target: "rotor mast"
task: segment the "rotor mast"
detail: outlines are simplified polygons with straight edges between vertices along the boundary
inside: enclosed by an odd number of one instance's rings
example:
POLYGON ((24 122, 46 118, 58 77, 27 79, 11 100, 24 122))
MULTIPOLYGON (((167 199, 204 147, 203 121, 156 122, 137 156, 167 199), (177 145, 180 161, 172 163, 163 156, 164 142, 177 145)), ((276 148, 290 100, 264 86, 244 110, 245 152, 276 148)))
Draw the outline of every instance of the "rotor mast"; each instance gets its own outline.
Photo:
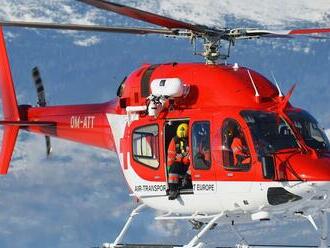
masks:
POLYGON ((224 61, 229 57, 230 53, 231 42, 229 41, 227 53, 222 53, 221 49, 222 47, 223 40, 220 39, 220 38, 208 37, 207 36, 203 38, 203 47, 204 51, 201 53, 196 53, 194 54, 198 54, 204 57, 206 64, 217 64, 220 60, 220 62, 224 61))

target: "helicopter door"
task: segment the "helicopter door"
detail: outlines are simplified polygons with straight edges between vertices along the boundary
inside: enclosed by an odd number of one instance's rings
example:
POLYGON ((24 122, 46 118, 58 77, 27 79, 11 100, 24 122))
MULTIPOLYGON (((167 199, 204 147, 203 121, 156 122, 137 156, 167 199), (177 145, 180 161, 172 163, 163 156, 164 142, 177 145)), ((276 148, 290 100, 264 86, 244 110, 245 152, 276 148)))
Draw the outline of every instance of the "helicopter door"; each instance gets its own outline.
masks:
POLYGON ((156 122, 154 123, 146 122, 142 120, 131 122, 130 129, 132 130, 130 139, 131 143, 130 163, 133 170, 130 176, 134 178, 134 192, 142 196, 166 195, 166 179, 164 173, 164 165, 162 156, 160 156, 160 151, 163 149, 160 140, 160 123, 156 122))
POLYGON ((221 132, 221 150, 222 162, 220 166, 222 171, 221 174, 222 180, 227 181, 222 187, 222 191, 229 193, 238 192, 242 193, 251 191, 251 179, 256 178, 255 170, 251 169, 253 166, 252 156, 247 137, 247 129, 238 122, 237 119, 230 118, 226 118, 222 123, 221 132))
MULTIPOLYGON (((166 178, 169 183, 169 175, 171 172, 171 166, 173 166, 170 161, 168 161, 169 157, 169 153, 172 152, 172 156, 174 151, 170 150, 174 147, 170 145, 171 142, 175 142, 175 149, 178 149, 179 144, 178 143, 179 140, 176 140, 176 133, 177 129, 180 124, 185 123, 189 125, 189 119, 177 119, 173 120, 169 120, 165 122, 164 129, 164 150, 165 172, 166 178)), ((177 171, 173 173, 179 174, 179 184, 180 194, 193 194, 193 188, 190 175, 189 165, 183 163, 181 168, 175 167, 177 171)), ((182 147, 187 149, 183 153, 178 154, 176 150, 175 161, 179 161, 181 154, 183 157, 185 152, 189 156, 190 151, 189 136, 186 143, 182 147)))
POLYGON ((193 186, 193 190, 194 194, 211 194, 216 192, 217 185, 216 184, 215 169, 212 163, 211 154, 212 150, 211 143, 211 131, 210 122, 205 120, 195 120, 190 127, 190 133, 191 155, 191 163, 190 168, 192 179, 193 186))

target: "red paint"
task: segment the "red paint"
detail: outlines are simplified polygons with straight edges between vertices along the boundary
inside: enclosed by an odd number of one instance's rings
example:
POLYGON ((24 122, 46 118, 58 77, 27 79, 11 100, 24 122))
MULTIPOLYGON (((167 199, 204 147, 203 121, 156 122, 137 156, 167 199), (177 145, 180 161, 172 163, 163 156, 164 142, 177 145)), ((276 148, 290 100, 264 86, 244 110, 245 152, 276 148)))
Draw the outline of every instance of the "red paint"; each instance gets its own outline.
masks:
POLYGON ((44 121, 57 123, 55 127, 45 128, 32 126, 28 128, 29 131, 39 133, 44 133, 48 135, 66 139, 77 142, 102 148, 108 149, 114 151, 116 150, 112 135, 111 129, 107 120, 106 113, 116 113, 116 109, 119 101, 112 101, 107 103, 99 104, 80 105, 68 106, 62 106, 31 108, 28 109, 26 114, 29 121, 44 121))
POLYGON ((17 108, 17 104, 14 86, 11 74, 10 66, 6 50, 6 47, 4 38, 2 30, 2 28, 0 25, 0 81, 1 95, 3 107, 4 119, 7 120, 15 121, 19 120, 19 114, 17 108))
POLYGON ((298 29, 292 30, 288 33, 291 34, 295 34, 293 35, 301 34, 305 34, 322 33, 326 33, 330 32, 330 28, 312 28, 310 29, 298 29))

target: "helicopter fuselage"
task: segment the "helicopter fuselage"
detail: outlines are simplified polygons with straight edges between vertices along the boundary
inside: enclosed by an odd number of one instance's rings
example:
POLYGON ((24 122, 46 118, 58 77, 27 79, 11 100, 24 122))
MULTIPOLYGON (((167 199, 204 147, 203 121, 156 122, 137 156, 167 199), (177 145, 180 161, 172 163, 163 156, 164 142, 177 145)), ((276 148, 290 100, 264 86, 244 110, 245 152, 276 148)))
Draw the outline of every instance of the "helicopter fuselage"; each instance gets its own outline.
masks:
POLYGON ((330 165, 329 144, 322 130, 317 127, 317 123, 306 111, 292 107, 288 102, 283 109, 283 102, 288 101, 271 82, 261 75, 249 69, 235 65, 172 64, 144 65, 129 76, 120 86, 117 98, 107 103, 86 105, 44 107, 36 108, 22 105, 19 109, 21 120, 53 122, 57 125, 49 127, 28 126, 26 130, 67 139, 111 150, 117 152, 121 167, 132 194, 149 206, 158 210, 187 215, 226 212, 230 217, 248 213, 252 219, 268 219, 272 213, 283 213, 289 210, 293 213, 307 212, 325 208, 328 204, 328 196, 330 188, 330 165), (181 121, 189 124, 190 167, 192 182, 191 188, 183 189, 177 200, 168 201, 167 149, 176 127, 181 121), (165 96, 158 97, 156 102, 151 103, 153 94, 150 84, 154 81, 163 84, 174 79, 179 80, 187 89, 184 94, 175 97, 165 96), (231 150, 228 130, 236 129, 246 146, 249 162, 244 164, 234 164, 235 156, 231 150), (202 143, 210 156, 206 163, 197 158, 202 143), (314 131, 314 136, 305 134, 314 131))

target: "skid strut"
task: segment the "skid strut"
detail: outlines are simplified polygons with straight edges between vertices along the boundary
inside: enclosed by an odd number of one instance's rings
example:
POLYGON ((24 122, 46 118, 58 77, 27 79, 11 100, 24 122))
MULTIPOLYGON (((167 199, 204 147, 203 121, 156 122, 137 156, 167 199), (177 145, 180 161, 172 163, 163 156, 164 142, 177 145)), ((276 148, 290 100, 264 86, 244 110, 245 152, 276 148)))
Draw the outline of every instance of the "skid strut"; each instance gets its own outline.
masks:
MULTIPOLYGON (((221 213, 219 214, 214 216, 202 229, 198 234, 194 236, 194 237, 188 244, 183 246, 183 248, 200 248, 205 247, 205 244, 202 242, 197 243, 201 238, 203 236, 211 229, 213 228, 217 220, 223 216, 223 213, 221 213)), ((174 248, 176 248, 175 246, 174 248)))
POLYGON ((235 248, 244 248, 242 247, 246 248, 249 247, 247 242, 244 237, 240 234, 234 225, 234 221, 231 226, 231 228, 234 233, 238 238, 239 240, 239 244, 235 246, 237 247, 235 248))
POLYGON ((327 213, 325 211, 321 210, 320 213, 320 217, 321 221, 320 226, 320 248, 327 248, 328 246, 328 224, 327 213))
POLYGON ((313 219, 308 216, 306 217, 310 222, 316 230, 319 230, 320 239, 320 243, 319 246, 309 246, 289 245, 249 245, 241 235, 232 227, 235 233, 237 234, 241 241, 240 243, 236 245, 236 248, 328 248, 328 223, 327 214, 324 210, 320 210, 320 224, 318 229, 313 219))
MULTIPOLYGON (((105 248, 125 247, 128 247, 126 246, 120 245, 121 241, 122 241, 124 236, 127 232, 132 222, 134 217, 139 214, 139 213, 145 206, 145 204, 141 204, 134 209, 129 216, 128 220, 127 221, 119 234, 113 243, 104 243, 102 247, 105 248)), ((131 246, 134 247, 138 247, 136 246, 131 246)))

